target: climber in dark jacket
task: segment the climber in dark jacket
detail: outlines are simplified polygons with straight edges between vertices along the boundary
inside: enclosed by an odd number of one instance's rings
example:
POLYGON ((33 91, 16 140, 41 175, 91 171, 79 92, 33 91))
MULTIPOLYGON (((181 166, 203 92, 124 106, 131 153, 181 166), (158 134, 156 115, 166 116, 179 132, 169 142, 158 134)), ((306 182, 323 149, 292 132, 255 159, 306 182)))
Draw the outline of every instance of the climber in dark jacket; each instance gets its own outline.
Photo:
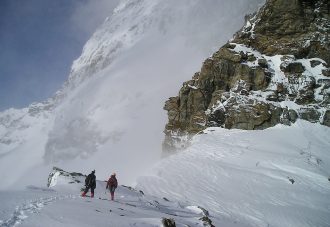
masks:
POLYGON ((109 188, 111 196, 111 200, 114 200, 114 194, 116 187, 117 189, 118 183, 118 182, 116 178, 116 173, 113 173, 109 179, 107 183, 106 189, 108 189, 109 188))
POLYGON ((94 190, 96 187, 96 181, 95 170, 94 170, 86 177, 85 182, 85 189, 81 196, 84 197, 85 197, 87 192, 88 192, 90 188, 91 190, 91 196, 93 199, 94 195, 94 190))

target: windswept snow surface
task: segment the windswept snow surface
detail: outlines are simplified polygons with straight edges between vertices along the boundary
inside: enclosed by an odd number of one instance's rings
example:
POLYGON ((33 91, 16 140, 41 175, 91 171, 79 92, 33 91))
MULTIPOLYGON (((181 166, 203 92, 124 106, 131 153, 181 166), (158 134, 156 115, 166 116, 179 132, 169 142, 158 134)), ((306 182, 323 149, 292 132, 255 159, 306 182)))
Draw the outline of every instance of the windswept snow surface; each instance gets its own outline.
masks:
POLYGON ((192 144, 187 150, 172 156, 163 161, 156 167, 154 176, 143 177, 139 179, 138 188, 148 193, 158 196, 162 195, 172 199, 198 204, 210 211, 210 216, 214 218, 215 226, 222 226, 223 221, 228 219, 234 221, 241 226, 305 227, 323 227, 330 226, 330 128, 301 120, 292 126, 279 125, 275 127, 259 131, 228 130, 219 128, 209 128, 202 133, 194 137, 192 144))
MULTIPOLYGON (((219 128, 209 128, 193 138, 192 146, 185 151, 169 157, 158 164, 155 168, 155 175, 139 178, 137 190, 120 186, 116 192, 116 202, 108 201, 109 193, 105 194, 105 183, 98 180, 95 198, 80 198, 79 193, 82 183, 72 183, 69 177, 54 174, 50 189, 32 186, 20 191, 0 191, 0 227, 19 226, 160 226, 162 217, 173 218, 179 226, 204 226, 201 218, 207 214, 215 226, 234 227, 284 227, 328 227, 330 222, 330 180, 330 151, 329 128, 304 121, 299 121, 291 127, 281 125, 261 131, 228 130, 219 128), (143 190, 144 194, 138 191, 143 190)), ((73 179, 83 181, 83 177, 73 179)))
POLYGON ((162 218, 166 218, 175 219, 176 226, 189 226, 204 227, 202 217, 207 217, 204 210, 195 206, 191 206, 173 201, 169 201, 163 198, 158 198, 145 195, 143 193, 127 187, 119 186, 116 191, 114 201, 109 201, 110 195, 105 190, 105 182, 98 181, 94 198, 87 197, 81 198, 79 192, 83 184, 70 183, 64 178, 60 176, 55 186, 49 189, 47 188, 40 188, 31 186, 24 190, 18 191, 1 191, 0 196, 1 203, 0 210, 0 227, 25 226, 38 227, 53 226, 65 227, 87 226, 85 227, 114 226, 123 227, 134 226, 141 227, 162 226, 162 218))
POLYGON ((23 110, 10 110, 0 114, 0 178, 2 182, 0 189, 23 187, 29 184, 43 185, 53 165, 72 171, 84 172, 96 169, 97 176, 105 178, 113 171, 120 173, 121 183, 131 184, 155 162, 160 158, 163 130, 166 120, 166 115, 162 108, 167 97, 174 96, 182 83, 199 70, 203 60, 228 40, 244 23, 244 15, 257 9, 264 0, 223 0, 219 1, 209 0, 121 0, 114 12, 97 30, 85 46, 80 57, 74 62, 68 80, 60 91, 52 98, 41 104, 34 104, 23 110), (36 177, 30 179, 30 174, 36 177))

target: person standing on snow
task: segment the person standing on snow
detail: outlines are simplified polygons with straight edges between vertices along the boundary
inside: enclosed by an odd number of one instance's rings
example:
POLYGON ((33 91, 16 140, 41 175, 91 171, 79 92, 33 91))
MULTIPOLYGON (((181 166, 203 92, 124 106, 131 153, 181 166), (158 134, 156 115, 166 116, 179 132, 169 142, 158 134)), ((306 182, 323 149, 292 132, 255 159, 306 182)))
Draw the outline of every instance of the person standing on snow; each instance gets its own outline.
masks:
POLYGON ((91 196, 93 199, 94 195, 94 190, 96 187, 96 181, 95 170, 94 170, 86 177, 85 182, 85 189, 81 196, 84 197, 85 197, 87 192, 88 192, 90 188, 91 190, 91 196))
POLYGON ((108 189, 109 188, 111 196, 111 200, 114 200, 114 194, 116 187, 117 189, 118 183, 118 182, 116 178, 116 173, 113 173, 109 179, 107 183, 106 189, 108 189))

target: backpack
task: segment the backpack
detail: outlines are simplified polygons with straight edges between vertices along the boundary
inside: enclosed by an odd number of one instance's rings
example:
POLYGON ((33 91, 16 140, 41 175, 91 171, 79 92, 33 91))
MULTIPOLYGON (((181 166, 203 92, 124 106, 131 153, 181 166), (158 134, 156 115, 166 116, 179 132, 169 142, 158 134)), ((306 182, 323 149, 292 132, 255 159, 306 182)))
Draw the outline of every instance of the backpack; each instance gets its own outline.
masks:
POLYGON ((85 185, 88 186, 89 186, 91 178, 91 177, 90 173, 86 178, 85 181, 85 185))

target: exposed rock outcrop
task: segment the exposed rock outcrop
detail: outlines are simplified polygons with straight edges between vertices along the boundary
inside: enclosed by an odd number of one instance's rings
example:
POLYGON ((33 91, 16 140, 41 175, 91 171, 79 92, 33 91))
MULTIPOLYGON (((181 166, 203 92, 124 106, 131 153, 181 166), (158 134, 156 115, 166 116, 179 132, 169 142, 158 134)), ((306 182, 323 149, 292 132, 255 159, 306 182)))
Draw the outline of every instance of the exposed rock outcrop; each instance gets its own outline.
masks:
POLYGON ((174 220, 169 218, 162 218, 162 226, 167 227, 176 227, 176 224, 174 220))
POLYGON ((53 167, 53 169, 51 173, 49 174, 48 178, 47 187, 52 187, 56 185, 57 183, 58 177, 60 176, 68 182, 68 184, 74 184, 76 183, 81 184, 83 183, 86 176, 80 173, 72 172, 71 173, 57 167, 53 167))
POLYGON ((200 72, 196 73, 191 80, 184 83, 177 97, 171 97, 165 104, 164 109, 168 111, 168 121, 165 130, 164 150, 168 151, 185 147, 191 136, 208 127, 221 127, 251 130, 268 128, 280 123, 289 125, 299 118, 312 122, 318 122, 330 127, 330 87, 329 83, 330 47, 329 37, 330 25, 330 3, 325 0, 315 0, 311 1, 303 0, 268 0, 258 13, 249 17, 244 27, 236 34, 234 38, 220 49, 204 62, 200 72))

